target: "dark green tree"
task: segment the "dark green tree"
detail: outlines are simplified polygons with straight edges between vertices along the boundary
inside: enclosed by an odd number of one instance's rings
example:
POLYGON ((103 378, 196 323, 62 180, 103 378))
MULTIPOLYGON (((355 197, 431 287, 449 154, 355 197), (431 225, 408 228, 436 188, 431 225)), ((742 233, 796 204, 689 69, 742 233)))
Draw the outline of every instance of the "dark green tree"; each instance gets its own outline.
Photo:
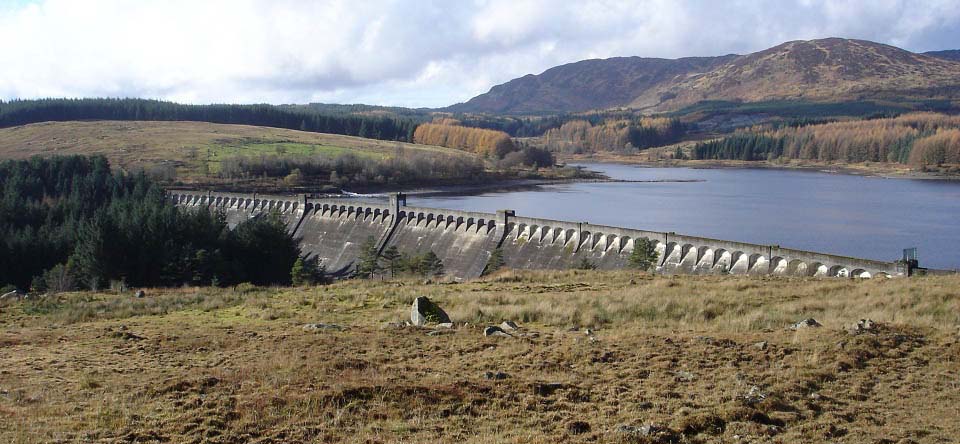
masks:
POLYGON ((633 268, 644 270, 649 270, 655 262, 657 255, 654 244, 647 238, 634 239, 634 247, 628 259, 628 264, 633 268))
POLYGON ((402 270, 403 263, 402 262, 402 255, 396 246, 390 246, 382 253, 382 258, 385 263, 386 270, 389 271, 391 277, 395 277, 400 270, 402 270))
POLYGON ((597 266, 586 258, 582 258, 577 264, 574 268, 581 270, 592 270, 597 268, 597 266))
POLYGON ((421 257, 419 267, 422 275, 427 276, 438 276, 443 274, 444 270, 444 266, 441 259, 431 250, 421 257))
POLYGON ((381 272, 382 270, 380 264, 376 241, 372 236, 369 236, 361 247, 361 253, 358 260, 356 276, 363 278, 369 278, 381 272))
POLYGON ((505 265, 505 261, 503 256, 503 252, 501 248, 497 248, 493 250, 493 251, 482 273, 482 275, 490 274, 495 272, 501 268, 505 265))

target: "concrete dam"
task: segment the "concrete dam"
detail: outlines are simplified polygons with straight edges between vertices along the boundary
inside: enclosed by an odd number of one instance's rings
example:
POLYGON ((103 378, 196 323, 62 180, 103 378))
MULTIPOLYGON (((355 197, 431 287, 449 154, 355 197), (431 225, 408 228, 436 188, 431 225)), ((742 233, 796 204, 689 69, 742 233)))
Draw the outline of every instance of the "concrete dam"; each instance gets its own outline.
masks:
POLYGON ((678 234, 517 216, 512 210, 502 210, 494 214, 407 206, 403 194, 392 195, 388 203, 372 203, 340 198, 311 198, 304 195, 290 196, 170 191, 170 199, 178 206, 223 211, 231 228, 246 219, 277 212, 300 243, 303 254, 318 257, 332 275, 347 276, 355 269, 363 243, 372 236, 380 252, 393 245, 403 254, 421 254, 431 250, 443 261, 445 275, 457 279, 480 277, 493 251, 500 248, 507 267, 518 269, 570 269, 585 259, 603 270, 627 268, 635 240, 645 238, 651 241, 657 253, 656 267, 659 272, 670 274, 728 274, 838 277, 895 277, 908 275, 907 266, 900 262, 884 262, 763 245, 714 239, 678 234))

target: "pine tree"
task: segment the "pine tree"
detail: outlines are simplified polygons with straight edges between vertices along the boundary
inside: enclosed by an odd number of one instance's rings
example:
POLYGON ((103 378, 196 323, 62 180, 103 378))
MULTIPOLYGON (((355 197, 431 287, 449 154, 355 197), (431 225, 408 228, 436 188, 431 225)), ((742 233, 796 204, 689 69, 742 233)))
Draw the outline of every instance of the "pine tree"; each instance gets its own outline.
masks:
POLYGON ((643 270, 649 270, 656 259, 657 255, 654 244, 646 238, 635 239, 633 251, 629 257, 628 262, 631 267, 643 270))
POLYGON ((376 245, 375 239, 371 236, 369 236, 362 246, 361 249, 361 253, 357 267, 357 276, 363 278, 369 278, 382 270, 379 261, 379 256, 376 245))
POLYGON ((583 258, 576 266, 575 268, 581 270, 592 270, 597 268, 597 266, 586 258, 583 258))
POLYGON ((303 257, 298 257, 291 270, 291 281, 293 286, 301 286, 309 284, 312 276, 310 274, 309 270, 305 268, 303 257))
POLYGON ((503 256, 503 252, 501 248, 497 248, 493 250, 493 251, 482 273, 482 275, 490 274, 495 272, 501 268, 505 265, 505 261, 503 256))
POLYGON ((429 251, 420 259, 420 265, 421 273, 425 276, 438 276, 444 273, 444 267, 441 260, 433 251, 429 251))
POLYGON ((397 247, 395 246, 390 246, 382 253, 382 258, 386 263, 386 268, 390 273, 390 277, 395 277, 398 271, 400 271, 402 267, 402 256, 397 247))

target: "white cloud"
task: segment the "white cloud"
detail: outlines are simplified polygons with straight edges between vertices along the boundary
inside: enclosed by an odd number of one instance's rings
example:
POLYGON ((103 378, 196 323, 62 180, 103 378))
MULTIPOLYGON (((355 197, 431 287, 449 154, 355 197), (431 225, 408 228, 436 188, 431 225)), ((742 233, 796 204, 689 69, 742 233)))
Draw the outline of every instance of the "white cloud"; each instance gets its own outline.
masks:
POLYGON ((960 41, 960 5, 957 0, 934 0, 923 3, 895 0, 862 2, 815 0, 754 1, 588 0, 479 0, 459 2, 432 0, 301 1, 297 0, 23 0, 0 5, 0 98, 112 96, 138 96, 198 103, 221 102, 303 103, 310 101, 358 102, 413 106, 441 106, 464 100, 509 79, 581 59, 632 55, 670 57, 752 52, 789 40, 835 36, 864 38, 918 50, 943 49, 960 41))

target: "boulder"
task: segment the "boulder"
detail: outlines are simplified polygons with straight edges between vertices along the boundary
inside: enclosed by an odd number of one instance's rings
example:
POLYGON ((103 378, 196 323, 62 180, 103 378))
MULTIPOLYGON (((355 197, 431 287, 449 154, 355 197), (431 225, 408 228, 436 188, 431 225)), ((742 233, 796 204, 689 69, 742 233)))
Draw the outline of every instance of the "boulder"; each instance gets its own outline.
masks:
POLYGON ((501 328, 497 326, 489 326, 484 329, 484 336, 497 336, 510 337, 513 336, 506 332, 501 328))
POLYGON ((792 330, 798 330, 808 328, 815 328, 823 326, 819 322, 812 318, 808 318, 800 321, 794 324, 789 328, 792 330))
POLYGON ((438 306, 426 297, 421 296, 416 298, 412 305, 410 317, 411 323, 416 326, 423 326, 429 323, 437 323, 442 324, 451 322, 449 316, 438 306))
POLYGON ((848 328, 848 332, 853 335, 856 335, 870 333, 876 333, 878 329, 879 325, 871 319, 860 319, 857 323, 853 325, 848 328))
POLYGON ((516 330, 520 327, 514 322, 508 320, 501 323, 499 327, 503 330, 505 331, 509 331, 516 330))

